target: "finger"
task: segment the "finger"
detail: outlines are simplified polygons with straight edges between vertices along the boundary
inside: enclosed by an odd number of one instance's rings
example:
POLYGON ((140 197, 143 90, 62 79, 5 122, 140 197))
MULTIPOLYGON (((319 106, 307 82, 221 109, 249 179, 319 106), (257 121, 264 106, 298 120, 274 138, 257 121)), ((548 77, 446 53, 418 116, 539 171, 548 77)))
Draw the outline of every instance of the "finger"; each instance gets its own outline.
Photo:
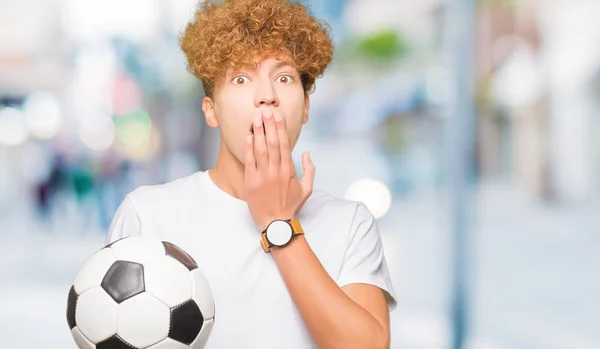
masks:
POLYGON ((315 173, 316 169, 310 158, 309 153, 304 153, 302 157, 302 162, 303 172, 302 177, 300 181, 304 192, 307 196, 311 194, 313 189, 313 185, 315 173))
POLYGON ((256 161, 254 155, 254 146, 253 135, 248 135, 246 140, 245 149, 245 169, 246 179, 250 178, 249 176, 253 175, 256 171, 256 161))
POLYGON ((275 117, 275 121, 279 144, 280 154, 280 160, 282 168, 291 169, 293 163, 291 153, 288 136, 282 119, 280 115, 276 114, 275 117))
POLYGON ((270 110, 263 115, 263 119, 265 127, 265 132, 269 165, 270 170, 279 169, 280 163, 280 153, 279 138, 274 119, 273 114, 270 110))
POLYGON ((254 120, 253 126, 254 134, 253 138, 254 142, 253 150, 256 163, 256 167, 259 172, 268 169, 268 155, 265 141, 264 128, 263 124, 262 117, 259 117, 254 120))

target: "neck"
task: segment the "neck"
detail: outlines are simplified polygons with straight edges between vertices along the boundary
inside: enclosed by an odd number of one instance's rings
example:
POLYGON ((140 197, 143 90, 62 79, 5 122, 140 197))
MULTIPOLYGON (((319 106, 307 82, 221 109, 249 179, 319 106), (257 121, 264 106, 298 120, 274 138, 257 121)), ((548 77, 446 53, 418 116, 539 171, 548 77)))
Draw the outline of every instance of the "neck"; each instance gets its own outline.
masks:
POLYGON ((228 194, 240 200, 245 200, 245 167, 229 150, 221 140, 220 149, 216 165, 209 171, 209 175, 216 186, 228 194))

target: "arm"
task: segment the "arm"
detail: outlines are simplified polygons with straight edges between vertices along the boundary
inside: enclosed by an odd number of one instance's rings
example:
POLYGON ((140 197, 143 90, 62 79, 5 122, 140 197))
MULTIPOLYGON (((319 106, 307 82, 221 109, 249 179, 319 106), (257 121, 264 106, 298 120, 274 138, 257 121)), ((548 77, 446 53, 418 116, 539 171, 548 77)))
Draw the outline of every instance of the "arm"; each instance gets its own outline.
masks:
POLYGON ((281 248, 273 248, 272 253, 281 274, 295 303, 315 342, 319 348, 342 348, 346 349, 361 348, 388 348, 390 339, 389 330, 389 312, 384 294, 378 287, 366 284, 353 284, 340 288, 324 269, 303 235, 299 235, 288 246, 281 248))
MULTIPOLYGON (((377 284, 384 261, 378 233, 374 226, 374 220, 364 216, 353 220, 351 243, 340 276, 340 282, 346 286, 341 289, 328 274, 310 247, 304 235, 297 237, 288 245, 279 249, 272 249, 273 256, 291 296, 316 344, 322 349, 337 348, 349 349, 358 348, 384 349, 389 347, 389 310, 384 294, 377 284)), ((245 157, 245 179, 246 201, 259 231, 263 231, 267 225, 275 219, 283 219, 295 217, 312 192, 315 168, 306 153, 303 157, 303 175, 300 180, 295 176, 289 143, 281 117, 266 111, 262 117, 254 120, 254 133, 248 136, 245 157)))

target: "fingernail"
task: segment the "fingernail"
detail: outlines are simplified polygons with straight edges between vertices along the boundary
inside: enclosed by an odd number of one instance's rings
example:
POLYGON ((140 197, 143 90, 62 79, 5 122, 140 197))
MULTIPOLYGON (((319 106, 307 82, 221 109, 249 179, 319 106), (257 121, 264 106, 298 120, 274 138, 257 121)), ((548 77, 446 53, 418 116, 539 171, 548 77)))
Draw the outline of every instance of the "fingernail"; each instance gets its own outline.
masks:
POLYGON ((258 118, 254 120, 254 126, 256 127, 260 127, 262 124, 262 120, 259 118, 258 118))
POLYGON ((250 143, 252 143, 253 136, 251 135, 250 134, 247 138, 247 142, 250 143))
POLYGON ((276 121, 278 122, 282 120, 281 119, 280 113, 279 115, 278 113, 274 115, 275 122, 276 121))

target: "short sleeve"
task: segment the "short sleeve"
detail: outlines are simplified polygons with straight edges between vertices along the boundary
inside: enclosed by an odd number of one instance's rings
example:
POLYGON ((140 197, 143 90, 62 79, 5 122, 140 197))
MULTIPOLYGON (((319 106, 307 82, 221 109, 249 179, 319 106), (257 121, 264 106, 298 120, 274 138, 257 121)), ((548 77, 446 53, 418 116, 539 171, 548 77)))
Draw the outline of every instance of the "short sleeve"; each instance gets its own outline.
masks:
POLYGON ((126 196, 115 212, 106 238, 106 244, 108 244, 125 237, 134 236, 141 236, 141 227, 140 220, 135 207, 130 197, 126 196))
POLYGON ((384 253, 381 238, 376 219, 364 204, 359 203, 355 212, 351 228, 349 245, 346 252, 338 281, 340 287, 350 284, 362 283, 376 286, 383 290, 387 300, 390 311, 394 310, 397 304, 396 296, 392 285, 387 263, 384 253))

